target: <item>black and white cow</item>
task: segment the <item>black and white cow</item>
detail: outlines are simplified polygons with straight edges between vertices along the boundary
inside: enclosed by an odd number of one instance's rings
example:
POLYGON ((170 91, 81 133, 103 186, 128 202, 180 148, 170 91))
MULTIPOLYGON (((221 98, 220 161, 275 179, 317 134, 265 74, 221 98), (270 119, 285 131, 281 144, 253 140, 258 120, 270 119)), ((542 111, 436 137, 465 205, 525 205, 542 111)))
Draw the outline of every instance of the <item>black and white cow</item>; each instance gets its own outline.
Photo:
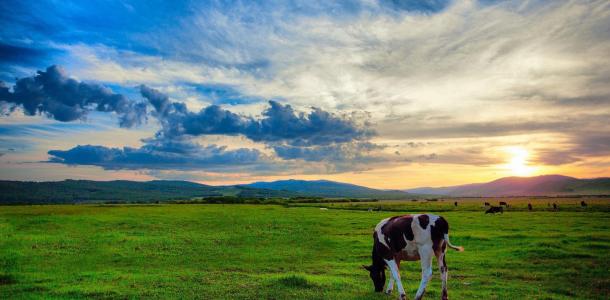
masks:
POLYGON ((412 261, 421 260, 422 278, 415 299, 421 299, 432 274, 432 257, 436 256, 441 274, 442 284, 442 299, 447 299, 447 281, 448 271, 445 259, 445 253, 447 247, 463 252, 463 247, 454 246, 449 241, 448 232, 449 226, 446 220, 442 217, 430 214, 417 214, 413 215, 396 216, 382 220, 375 228, 373 235, 374 241, 372 253, 372 265, 364 266, 370 273, 376 292, 381 292, 385 284, 385 272, 386 266, 390 268, 391 275, 385 291, 388 295, 392 292, 395 282, 398 289, 400 299, 406 299, 406 295, 400 279, 399 268, 401 260, 412 261))

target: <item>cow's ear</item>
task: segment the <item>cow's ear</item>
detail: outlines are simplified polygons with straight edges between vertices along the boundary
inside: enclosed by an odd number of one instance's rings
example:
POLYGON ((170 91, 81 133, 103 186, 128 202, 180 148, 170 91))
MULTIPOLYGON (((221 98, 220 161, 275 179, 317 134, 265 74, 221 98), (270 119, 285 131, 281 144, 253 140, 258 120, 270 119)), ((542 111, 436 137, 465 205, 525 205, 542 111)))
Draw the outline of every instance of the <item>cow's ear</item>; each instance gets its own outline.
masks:
POLYGON ((362 267, 368 271, 371 271, 372 269, 372 265, 370 266, 362 265, 362 267))

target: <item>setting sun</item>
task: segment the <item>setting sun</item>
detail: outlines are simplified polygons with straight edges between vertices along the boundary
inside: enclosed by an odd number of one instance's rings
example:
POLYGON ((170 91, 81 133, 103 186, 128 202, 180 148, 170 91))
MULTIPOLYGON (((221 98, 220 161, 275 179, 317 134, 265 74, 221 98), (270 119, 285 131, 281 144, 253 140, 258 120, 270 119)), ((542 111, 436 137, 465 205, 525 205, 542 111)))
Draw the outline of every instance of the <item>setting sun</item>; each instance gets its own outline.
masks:
POLYGON ((528 165, 529 152, 525 149, 521 147, 512 147, 507 150, 511 157, 510 160, 506 166, 514 176, 531 176, 537 169, 528 165))

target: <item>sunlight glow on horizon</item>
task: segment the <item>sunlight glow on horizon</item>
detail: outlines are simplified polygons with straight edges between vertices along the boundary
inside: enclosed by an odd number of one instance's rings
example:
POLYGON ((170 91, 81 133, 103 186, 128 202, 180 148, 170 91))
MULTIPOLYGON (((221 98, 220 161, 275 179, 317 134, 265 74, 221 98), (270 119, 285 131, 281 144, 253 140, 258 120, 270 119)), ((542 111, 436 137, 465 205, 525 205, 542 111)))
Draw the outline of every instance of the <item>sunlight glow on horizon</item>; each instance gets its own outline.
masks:
POLYGON ((518 176, 530 176, 534 174, 539 168, 528 165, 528 157, 530 156, 528 150, 522 147, 510 147, 506 150, 511 157, 509 162, 505 166, 513 175, 518 176))

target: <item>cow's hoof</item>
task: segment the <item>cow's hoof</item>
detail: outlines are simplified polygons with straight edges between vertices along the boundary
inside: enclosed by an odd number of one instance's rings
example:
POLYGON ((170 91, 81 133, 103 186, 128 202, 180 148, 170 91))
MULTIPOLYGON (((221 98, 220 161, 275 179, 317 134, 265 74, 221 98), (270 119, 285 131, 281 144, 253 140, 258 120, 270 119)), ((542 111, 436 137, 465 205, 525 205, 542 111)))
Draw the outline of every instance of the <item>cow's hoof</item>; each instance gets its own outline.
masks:
POLYGON ((386 290, 384 293, 387 295, 391 295, 392 294, 392 290, 386 290))
POLYGON ((399 299, 402 300, 407 300, 407 298, 406 294, 401 294, 399 299))

